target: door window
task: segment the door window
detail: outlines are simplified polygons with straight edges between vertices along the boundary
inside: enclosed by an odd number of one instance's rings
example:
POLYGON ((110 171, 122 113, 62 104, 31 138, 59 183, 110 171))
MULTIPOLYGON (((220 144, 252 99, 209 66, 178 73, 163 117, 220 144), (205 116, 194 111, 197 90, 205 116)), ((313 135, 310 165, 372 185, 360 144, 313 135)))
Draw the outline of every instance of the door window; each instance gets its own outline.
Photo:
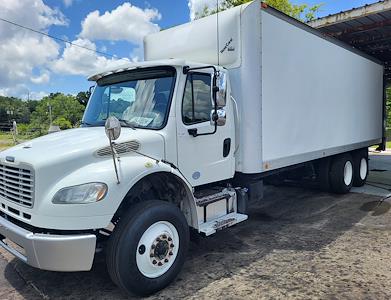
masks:
POLYGON ((208 74, 194 73, 190 73, 187 77, 184 94, 182 106, 182 119, 184 124, 188 125, 203 122, 210 121, 210 113, 213 108, 211 96, 211 76, 208 74))

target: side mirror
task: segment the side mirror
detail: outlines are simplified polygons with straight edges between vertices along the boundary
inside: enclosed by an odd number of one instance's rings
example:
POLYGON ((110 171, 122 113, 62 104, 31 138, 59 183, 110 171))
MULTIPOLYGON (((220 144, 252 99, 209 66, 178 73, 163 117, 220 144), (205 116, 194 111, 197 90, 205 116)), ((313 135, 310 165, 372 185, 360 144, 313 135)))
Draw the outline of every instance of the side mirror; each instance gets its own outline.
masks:
POLYGON ((117 183, 120 184, 120 181, 119 174, 117 166, 116 159, 119 161, 119 158, 115 148, 114 147, 114 143, 113 141, 119 138, 121 131, 121 125, 119 120, 114 116, 109 116, 111 117, 108 117, 105 123, 105 131, 106 135, 108 138, 110 143, 110 147, 112 155, 113 160, 114 168, 116 175, 117 183))
POLYGON ((227 83, 227 76, 225 72, 220 71, 218 74, 218 76, 216 78, 216 85, 218 89, 218 90, 216 93, 216 104, 218 108, 226 106, 227 83))
POLYGON ((221 109, 217 109, 217 111, 214 110, 211 111, 211 125, 224 126, 226 123, 226 112, 224 108, 219 108, 221 109), (217 112, 217 115, 216 113, 217 112))
POLYGON ((110 142, 115 140, 119 138, 121 131, 121 125, 119 120, 114 116, 109 116, 111 117, 108 117, 105 123, 105 132, 107 137, 109 138, 110 142))

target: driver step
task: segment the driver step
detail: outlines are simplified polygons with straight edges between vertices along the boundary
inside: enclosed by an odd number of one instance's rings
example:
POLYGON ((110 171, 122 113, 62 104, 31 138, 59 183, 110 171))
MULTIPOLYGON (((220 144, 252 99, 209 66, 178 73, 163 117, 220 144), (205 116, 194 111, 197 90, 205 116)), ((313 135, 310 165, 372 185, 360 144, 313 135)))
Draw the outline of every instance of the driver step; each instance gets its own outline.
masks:
POLYGON ((205 237, 213 234, 220 230, 221 230, 234 225, 243 221, 247 220, 248 216, 244 214, 241 214, 233 212, 213 220, 204 223, 200 225, 199 230, 199 232, 205 233, 205 237))
POLYGON ((219 192, 204 196, 199 198, 195 198, 196 205, 200 207, 206 206, 211 203, 212 203, 225 199, 230 199, 235 193, 234 191, 226 189, 223 190, 219 192))

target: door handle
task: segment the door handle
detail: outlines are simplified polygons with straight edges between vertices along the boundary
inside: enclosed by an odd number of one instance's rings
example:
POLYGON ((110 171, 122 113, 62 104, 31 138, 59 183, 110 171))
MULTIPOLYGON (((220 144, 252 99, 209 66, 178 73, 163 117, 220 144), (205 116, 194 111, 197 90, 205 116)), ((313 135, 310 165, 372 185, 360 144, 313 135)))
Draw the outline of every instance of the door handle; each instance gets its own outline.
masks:
POLYGON ((194 137, 196 137, 198 135, 197 132, 197 128, 191 128, 193 129, 188 129, 188 133, 194 137))
POLYGON ((230 138, 226 138, 223 143, 223 157, 227 157, 229 155, 231 146, 231 140, 230 138))

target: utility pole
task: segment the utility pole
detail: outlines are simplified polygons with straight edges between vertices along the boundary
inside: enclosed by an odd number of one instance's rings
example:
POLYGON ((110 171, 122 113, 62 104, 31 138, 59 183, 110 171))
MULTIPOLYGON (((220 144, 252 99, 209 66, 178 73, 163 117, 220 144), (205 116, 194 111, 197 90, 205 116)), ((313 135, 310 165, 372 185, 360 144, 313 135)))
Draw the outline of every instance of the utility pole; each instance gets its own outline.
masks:
POLYGON ((49 115, 50 127, 52 124, 52 108, 50 102, 48 104, 49 111, 49 115))

